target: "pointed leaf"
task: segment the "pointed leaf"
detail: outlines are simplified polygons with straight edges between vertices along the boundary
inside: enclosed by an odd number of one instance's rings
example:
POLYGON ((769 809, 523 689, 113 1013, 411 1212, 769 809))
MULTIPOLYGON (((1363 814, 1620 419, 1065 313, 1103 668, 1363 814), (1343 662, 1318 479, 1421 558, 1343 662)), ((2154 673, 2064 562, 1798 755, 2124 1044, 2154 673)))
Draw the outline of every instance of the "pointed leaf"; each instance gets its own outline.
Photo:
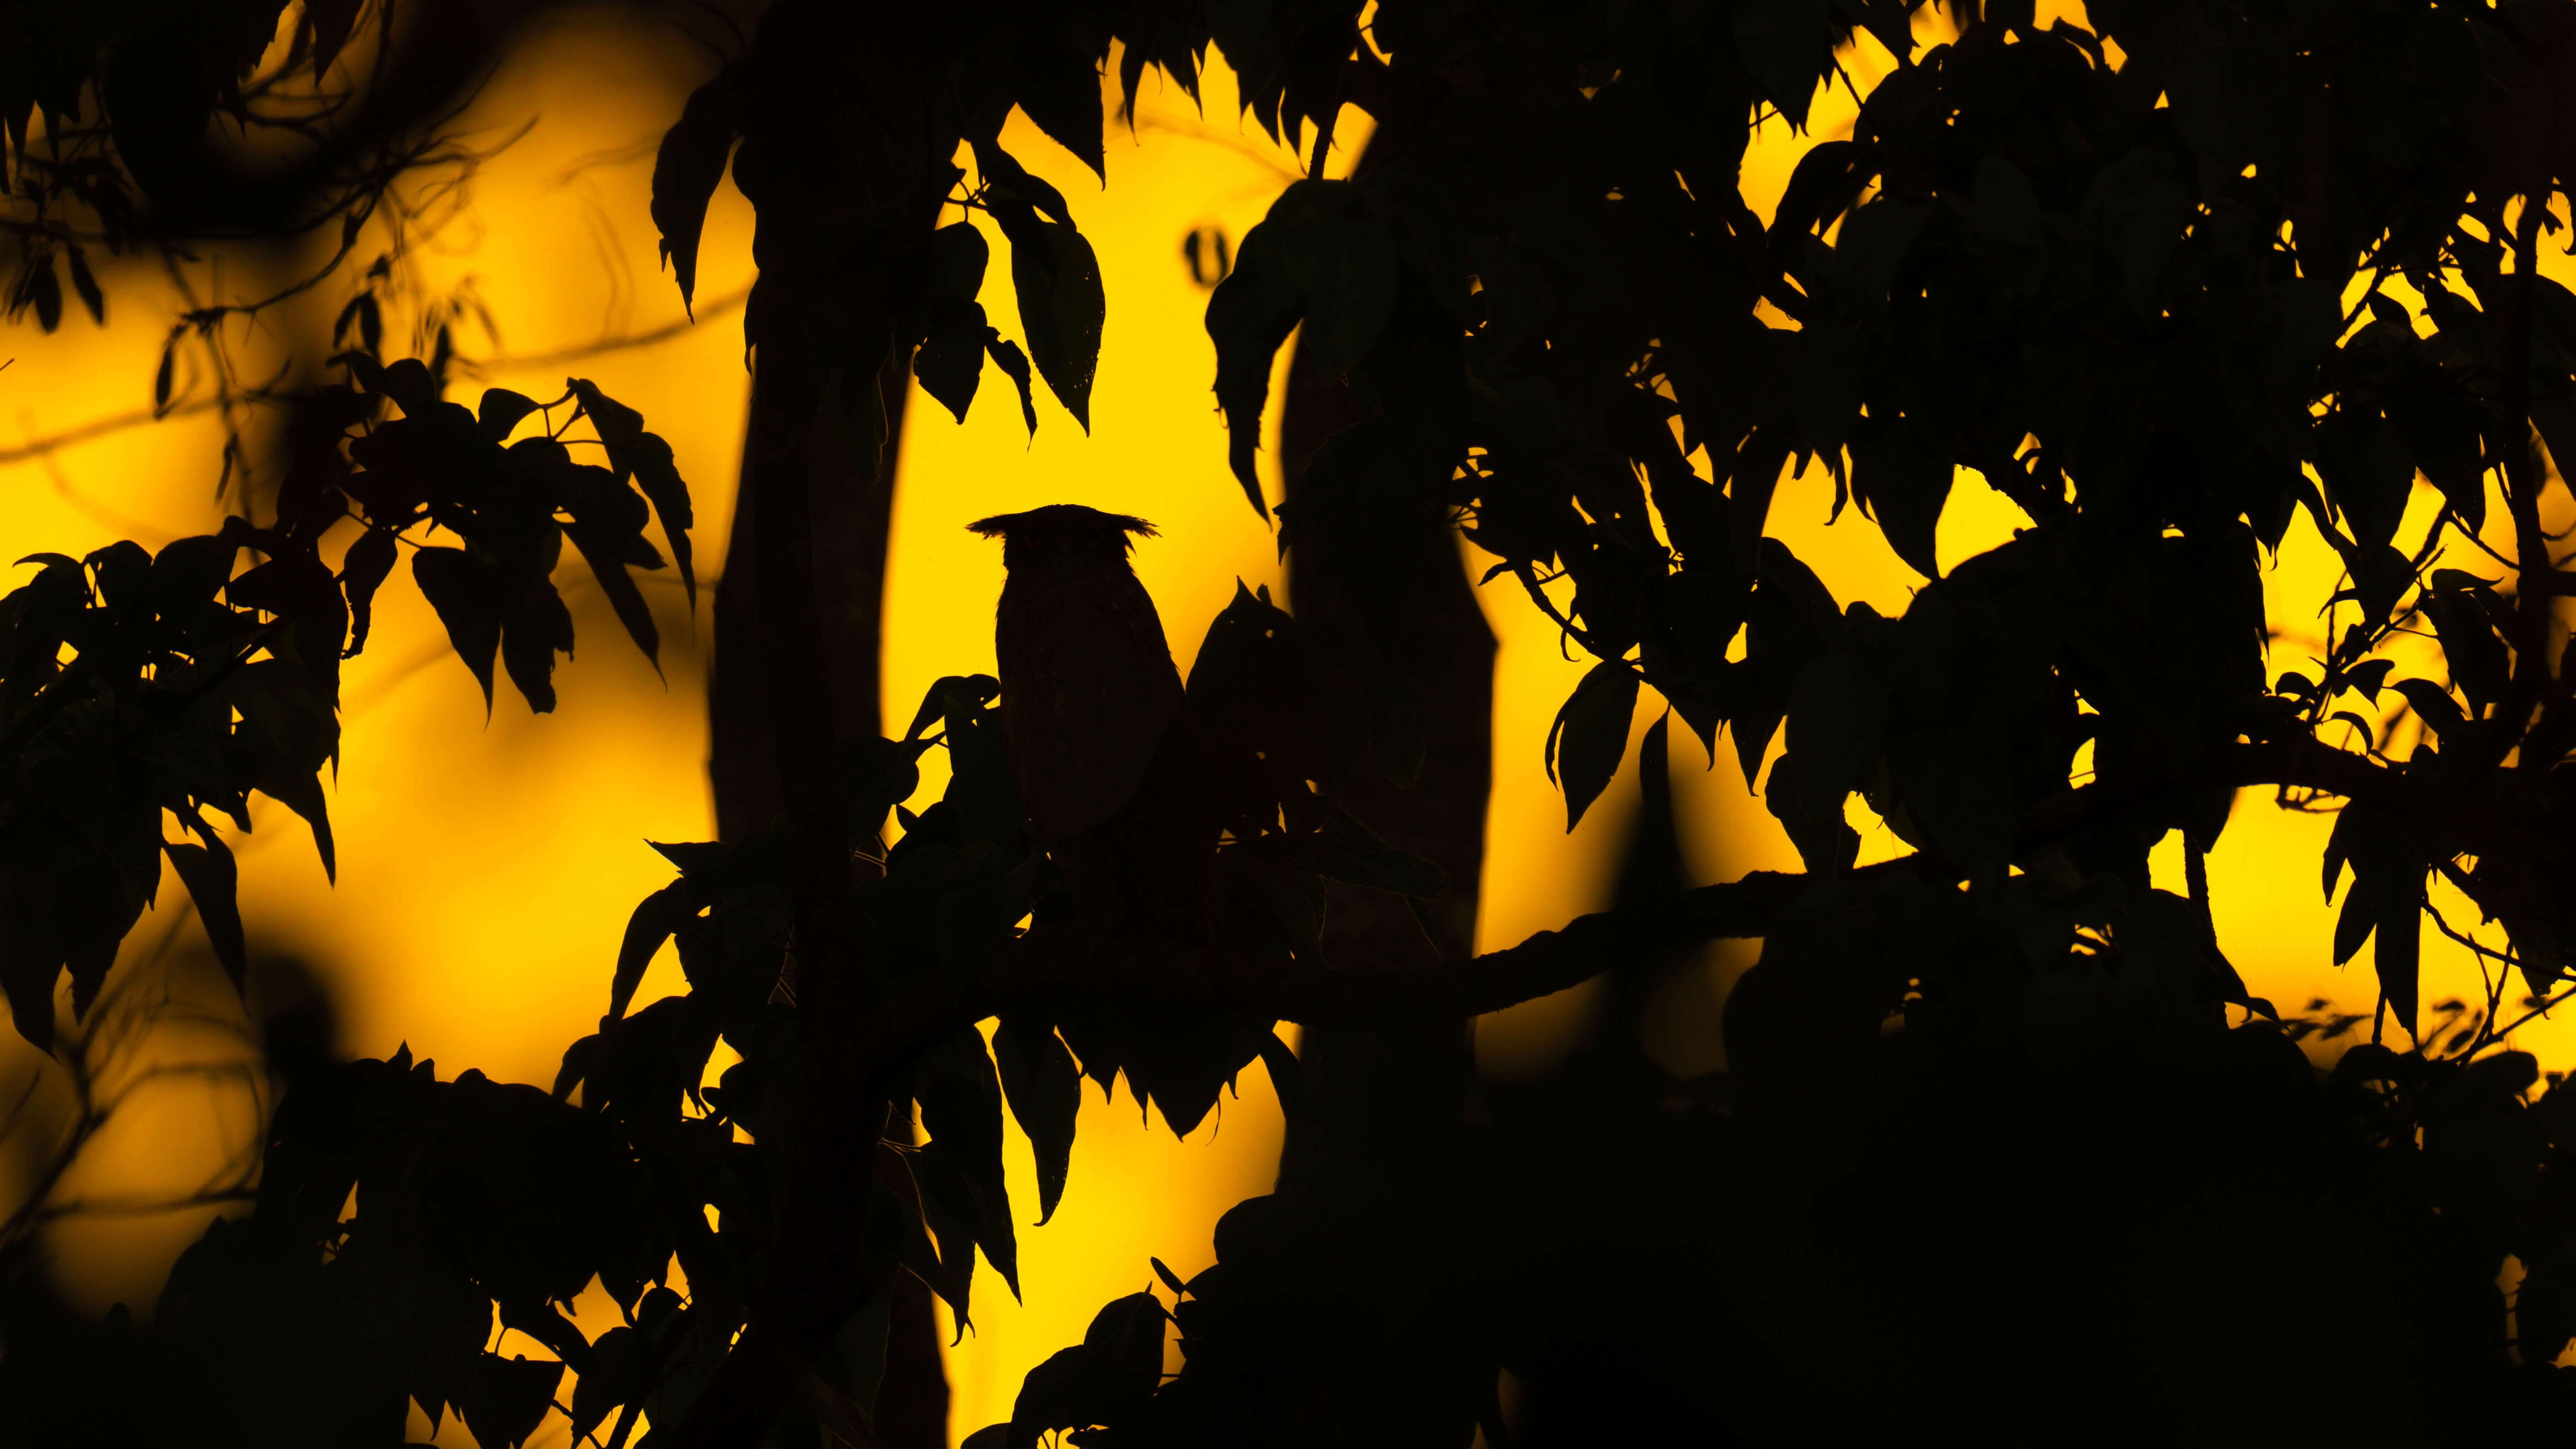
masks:
POLYGON ((640 431, 628 449, 635 483, 650 502, 664 532, 671 556, 680 574, 693 612, 697 600, 690 532, 694 522, 690 491, 678 470, 671 446, 657 434, 640 431))
POLYGON ((658 150, 652 181, 650 214, 659 231, 661 257, 672 269, 684 302, 692 317, 696 270, 705 213, 724 172, 741 121, 742 89, 738 72, 730 68, 691 94, 680 118, 665 135, 658 150))
POLYGON ((478 408, 478 435, 486 442, 497 444, 504 442, 512 431, 531 413, 538 411, 539 404, 522 394, 506 388, 490 388, 484 393, 478 408))
POLYGON ((340 581, 352 622, 346 657, 355 657, 361 653, 371 630, 373 598, 392 569, 398 553, 396 532, 389 529, 371 529, 350 545, 343 559, 340 581))
POLYGON ((244 930, 237 899, 238 870, 231 851, 208 831, 203 837, 205 845, 165 842, 163 848, 189 893, 218 961, 238 992, 243 988, 247 966, 244 930))
POLYGON ((1027 432, 1033 437, 1038 422, 1033 400, 1031 371, 1028 358, 1015 343, 1000 338, 997 330, 987 328, 985 347, 990 358, 1013 382, 1017 390, 1027 432))
POLYGON ((651 961, 666 941, 685 923, 696 916, 702 903, 700 888, 684 878, 649 894, 632 913, 621 943, 613 975, 607 1022, 622 1020, 651 961))
POLYGON ((445 627, 457 655, 474 674, 484 693, 488 714, 493 702, 494 660, 502 633, 502 611, 497 570, 461 550, 442 547, 422 547, 413 554, 415 580, 445 627))
POLYGON ((1096 259, 1089 241, 1070 225, 1030 218, 1004 224, 1012 245, 1012 271, 1028 353, 1049 387, 1088 433, 1090 397, 1096 372, 1105 313, 1105 299, 1096 259))
POLYGON ((1056 1209, 1066 1183, 1080 1097, 1081 1072, 1052 1026, 1043 1020, 1007 1014, 999 1020, 993 1039, 994 1055, 1012 1113, 1030 1139, 1034 1151, 1043 1227, 1056 1209))
POLYGON ((1605 660, 1587 673, 1556 717, 1547 741, 1546 756, 1551 780, 1562 785, 1566 801, 1569 834, 1612 778, 1626 753, 1639 683, 1636 673, 1622 662, 1605 660))
POLYGON ((980 303, 944 295, 932 298, 926 335, 914 358, 914 371, 925 392, 941 403, 963 424, 976 391, 985 359, 985 340, 992 332, 980 303))

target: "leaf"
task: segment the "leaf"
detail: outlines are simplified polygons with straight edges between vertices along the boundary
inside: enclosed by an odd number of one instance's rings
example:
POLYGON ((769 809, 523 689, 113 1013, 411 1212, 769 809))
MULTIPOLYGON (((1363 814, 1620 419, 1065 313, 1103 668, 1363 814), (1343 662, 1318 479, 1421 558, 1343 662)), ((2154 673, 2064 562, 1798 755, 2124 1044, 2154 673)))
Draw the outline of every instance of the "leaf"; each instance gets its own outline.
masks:
POLYGON ((598 525, 577 520, 564 526, 564 532, 583 556, 620 623, 646 658, 655 663, 658 674, 658 630, 649 606, 623 561, 631 545, 641 543, 640 534, 620 539, 598 525))
POLYGON ((2576 1233, 2529 1265, 2513 1300, 2518 1343, 2524 1363, 2544 1365, 2554 1362, 2576 1335, 2576 1233))
POLYGON ((605 1022, 613 1023, 623 1018, 653 957, 681 926, 697 916, 704 899, 701 889, 684 878, 647 895, 632 913, 622 939, 612 979, 610 1000, 605 1022))
POLYGON ((690 534, 694 521, 690 491, 678 470, 672 448, 662 437, 650 432, 639 432, 626 450, 636 484, 653 507, 694 612, 697 594, 690 534))
POLYGON ((997 330, 987 328, 985 346, 989 357, 1013 382, 1017 390, 1027 432, 1033 437, 1038 421, 1033 399, 1029 361, 1016 344, 1000 337, 997 330))
POLYGON ((59 328, 63 309, 61 283, 54 270, 52 251, 46 247, 28 249, 7 309, 8 316, 15 318, 33 306, 42 331, 50 335, 59 328))
POLYGON ((2329 844, 2325 877, 2330 891, 2341 863, 2348 860, 2355 876, 2337 921, 2332 956, 2338 966, 2351 959, 2364 940, 2375 937, 2374 968, 2386 1001, 2412 1036, 2416 1033, 2420 958, 2420 925, 2424 896, 2424 856, 2404 818, 2378 806, 2356 801, 2339 813, 2329 844))
POLYGON ((345 657, 355 657, 361 653, 371 630, 373 598, 391 571, 397 556, 397 534, 392 529, 370 529, 351 544, 343 558, 340 581, 352 622, 345 657))
POLYGON ((621 1325, 610 1328, 592 1346, 592 1362, 577 1378, 570 1410, 572 1440, 577 1443, 589 1438, 614 1407, 639 1400, 649 1387, 654 1346, 644 1329, 621 1325))
POLYGON ((100 287, 87 263, 83 249, 75 245, 68 248, 66 254, 70 275, 76 292, 95 324, 103 327, 105 323, 106 302, 100 287))
MULTIPOLYGON (((1283 228, 1266 219, 1245 236, 1231 272, 1218 284, 1208 303, 1205 325, 1218 354, 1214 389, 1229 430, 1229 466, 1258 515, 1270 516, 1255 461, 1275 357, 1305 313, 1305 298, 1273 252, 1284 245, 1283 228)), ((1306 182, 1291 185, 1291 194, 1306 182)))
POLYGON ((2420 1039, 2418 1020, 2422 886, 2419 878, 2412 889, 2393 888, 2382 891, 2373 945, 2374 969, 2383 995, 2412 1039, 2420 1039))
POLYGON ((440 401, 440 383, 424 363, 416 358, 403 358, 381 368, 353 365, 352 369, 369 392, 391 399, 408 418, 421 418, 430 414, 440 401))
POLYGON ((638 411, 608 396, 591 379, 567 378, 567 386, 580 402, 583 415, 589 418, 606 448, 618 480, 623 484, 631 474, 632 464, 625 451, 642 437, 643 418, 638 411))
POLYGON ((243 720, 235 738, 253 746, 261 762, 255 788, 288 806, 310 824, 327 874, 336 878, 336 853, 318 776, 321 766, 336 755, 338 739, 336 701, 329 687, 298 663, 273 657, 237 669, 227 682, 227 692, 243 720))
POLYGON ((1071 226, 1027 216, 1003 224, 1012 245, 1012 271, 1028 351, 1040 376, 1088 433, 1090 400, 1100 349, 1106 300, 1091 243, 1071 226))
POLYGON ((989 263, 989 245, 980 228, 971 222, 963 221, 939 228, 932 232, 928 247, 930 262, 930 292, 933 297, 945 296, 968 302, 977 301, 989 263))
POLYGON ((1822 0, 1746 0, 1732 8, 1735 54, 1760 90, 1795 127, 1803 130, 1816 87, 1826 36, 1826 11, 1822 0))
POLYGON ((1149 1257, 1149 1264, 1160 1279, 1174 1294, 1176 1299, 1187 1294, 1187 1290, 1183 1280, 1158 1257, 1149 1257))
POLYGON ((1010 1449, 1029 1449, 1045 1432, 1111 1423, 1141 1409, 1159 1386, 1168 1315, 1149 1291, 1112 1301, 1096 1315, 1081 1344, 1058 1352, 1030 1371, 1014 1404, 1009 1432, 1002 1442, 1010 1449))
POLYGON ((153 559, 151 585, 155 610, 166 618, 188 613, 189 606, 208 602, 229 580, 240 549, 242 524, 232 519, 219 534, 178 539, 163 547, 153 559))
POLYGON ((502 613, 497 570, 461 550, 443 547, 421 547, 413 555, 413 570, 417 584, 445 627, 455 652, 473 673, 483 691, 489 714, 493 701, 493 667, 502 632, 502 613))
POLYGON ((1551 783, 1561 783, 1567 804, 1569 834, 1611 779, 1625 756, 1639 684, 1637 673, 1620 661, 1603 661, 1588 672, 1556 716, 1546 743, 1546 759, 1551 783))
POLYGON ((931 747, 931 740, 918 739, 900 742, 882 739, 853 740, 844 746, 842 775, 847 819, 854 843, 873 849, 889 811, 910 798, 919 786, 918 758, 931 747))
POLYGON ((530 414, 539 410, 539 404, 523 394, 504 388, 490 388, 485 391, 478 408, 478 435, 487 443, 500 444, 507 440, 511 432, 530 414))
POLYGON ((942 294, 931 300, 926 335, 914 358, 914 372, 926 392, 948 409, 963 424, 979 383, 985 356, 985 338, 994 334, 979 303, 942 294))
POLYGON ((1080 1098, 1081 1071, 1051 1025, 1043 1020, 1007 1014, 999 1020, 993 1039, 994 1058, 1013 1116, 1030 1139, 1034 1152, 1043 1226, 1054 1213, 1066 1184, 1080 1098))
POLYGON ((534 713, 551 713, 557 701, 551 679, 557 651, 569 653, 573 645, 573 627, 570 614, 550 580, 540 577, 527 584, 508 603, 500 652, 504 668, 534 713))
POLYGON ((2419 598, 2419 607, 2432 621, 2452 677, 2469 700, 2471 717, 2483 717, 2490 707, 2501 704, 2510 687, 2511 662, 2507 646, 2491 624, 2470 590, 2429 588, 2419 598))
POLYGON ((186 336, 186 328, 183 324, 174 328, 165 342, 156 370, 153 391, 153 402, 156 416, 166 411, 171 401, 178 344, 186 336))
POLYGON ((2397 681, 2393 688, 2406 699, 2410 708, 2438 740, 2444 740, 2465 724, 2467 718, 2457 700, 2438 685, 2422 678, 2397 681))
POLYGON ((2360 545, 2373 549, 2387 545, 2399 527, 2416 473, 2397 430, 2374 414, 2365 416, 2356 411, 2340 410, 2321 420, 2313 430, 2318 472, 2329 498, 2360 545))
POLYGON ((1857 855, 1858 837, 1839 812, 1826 819, 1811 812, 1807 803, 1819 794, 1803 784, 1801 764, 1794 752, 1785 753, 1776 761, 1764 786, 1765 804, 1782 824, 1811 874, 1834 874, 1849 869, 1857 855))
POLYGON ((1048 136, 1073 154, 1105 182, 1105 141, 1098 62, 1056 38, 1048 26, 1027 31, 1012 52, 1012 69, 1016 83, 1013 94, 1021 110, 1048 136))
POLYGON ((238 870, 232 853, 209 831, 203 834, 205 845, 165 842, 163 848, 190 895, 215 955, 238 992, 244 988, 247 964, 244 930, 237 899, 238 870))
POLYGON ((1937 526, 1953 482, 1954 471, 1948 457, 1932 446, 1912 420, 1873 415, 1857 420, 1850 441, 1853 492, 1878 523, 1897 556, 1927 578, 1940 578, 1936 546, 1937 526))
POLYGON ((979 1032, 966 1027, 924 1057, 924 1077, 916 1089, 924 1129, 932 1135, 920 1159, 947 1171, 924 1176, 925 1193, 965 1191, 966 1201, 951 1204, 970 1223, 970 1230, 992 1266, 1018 1296, 1016 1245, 1002 1165, 1002 1098, 996 1069, 979 1032))
POLYGON ((671 266, 689 315, 693 318, 693 298, 703 221, 741 125, 742 81, 738 70, 729 68, 691 93, 679 120, 666 133, 658 150, 652 180, 650 214, 659 231, 661 260, 671 266))
POLYGON ((531 1362, 521 1355, 505 1360, 487 1351, 478 1358, 455 1404, 478 1443, 490 1449, 519 1449, 542 1423, 566 1368, 561 1362, 531 1362))

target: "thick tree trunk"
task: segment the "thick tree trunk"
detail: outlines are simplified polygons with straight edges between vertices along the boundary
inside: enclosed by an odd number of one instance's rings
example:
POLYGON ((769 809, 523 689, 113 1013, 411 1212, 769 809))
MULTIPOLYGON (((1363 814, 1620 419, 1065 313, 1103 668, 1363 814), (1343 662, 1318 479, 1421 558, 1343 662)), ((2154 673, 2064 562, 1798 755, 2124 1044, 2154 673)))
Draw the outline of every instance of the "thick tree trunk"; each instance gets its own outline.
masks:
MULTIPOLYGON (((882 602, 893 486, 891 464, 897 450, 908 390, 909 376, 890 367, 879 381, 889 429, 883 478, 853 462, 843 430, 827 416, 816 415, 807 426, 806 476, 813 535, 814 592, 823 677, 840 742, 872 737, 884 731, 880 684, 882 602)), ((784 812, 763 654, 756 538, 755 448, 746 443, 740 492, 721 582, 714 600, 714 662, 709 689, 711 740, 709 764, 720 839, 735 842, 776 824, 784 812)))
MULTIPOLYGON (((1402 1359, 1401 1371, 1353 1376, 1325 1413, 1355 1445, 1463 1445, 1489 1381, 1479 1388, 1477 1334, 1451 1315, 1460 1300, 1442 1286, 1455 1273, 1474 1075, 1471 1024, 1457 1021, 1404 1028, 1307 1027, 1299 1042, 1303 1096, 1287 1125, 1276 1195, 1289 1277, 1302 1275, 1321 1319, 1402 1359)), ((1473 955, 1490 779, 1494 640, 1479 608, 1452 531, 1436 523, 1421 547, 1394 615, 1365 622, 1339 558, 1375 547, 1308 528, 1290 552, 1290 603, 1302 626, 1338 659, 1383 649, 1409 696, 1426 747, 1419 775, 1408 790, 1369 768, 1344 797, 1349 809, 1394 845, 1437 862, 1449 875, 1450 893, 1426 912, 1429 930, 1395 897, 1335 884, 1328 901, 1325 954, 1342 971, 1390 971, 1473 955)), ((1320 378, 1303 346, 1291 360, 1282 447, 1292 510, 1306 465, 1322 442, 1356 417, 1348 389, 1320 378)))
MULTIPOLYGON (((1424 549, 1391 643, 1398 671, 1410 684, 1427 749, 1419 778, 1404 790, 1371 769, 1346 797, 1352 812, 1396 845, 1439 863, 1450 877, 1450 895, 1430 909, 1431 938, 1395 898, 1336 884, 1329 905, 1325 952, 1343 969, 1390 970, 1472 955, 1491 773, 1492 639, 1453 541, 1444 536, 1424 549)), ((1472 1039, 1465 1023, 1396 1030, 1315 1027, 1301 1037, 1306 1109, 1289 1127, 1280 1174, 1281 1193, 1301 1202, 1333 1201, 1372 1214, 1381 1200, 1412 1197, 1437 1178, 1454 1150, 1472 1077, 1472 1039)), ((1357 607, 1337 585, 1330 538, 1311 538, 1290 552, 1290 599, 1298 618, 1337 656, 1368 648, 1357 607)), ((1291 360, 1281 444, 1292 508, 1303 467, 1324 440, 1354 419, 1348 391, 1318 378, 1302 347, 1291 360)))
MULTIPOLYGON (((810 413, 804 427, 804 490, 808 506, 818 666, 839 743, 883 732, 880 679, 882 602, 895 461, 910 377, 890 362, 878 380, 889 428, 880 466, 866 467, 852 457, 845 430, 825 412, 810 413)), ((781 822, 789 799, 781 784, 763 625, 755 473, 763 452, 756 434, 746 442, 742 481, 725 564, 714 602, 715 651, 709 689, 711 748, 709 763, 720 840, 738 841, 781 822)), ((887 1368, 876 1407, 875 1442, 885 1449, 945 1449, 950 1399, 930 1292, 908 1272, 897 1276, 887 1368)), ((889 1123, 889 1135, 909 1139, 912 1126, 908 1119, 889 1123)), ((761 415, 755 380, 754 418, 761 415)))

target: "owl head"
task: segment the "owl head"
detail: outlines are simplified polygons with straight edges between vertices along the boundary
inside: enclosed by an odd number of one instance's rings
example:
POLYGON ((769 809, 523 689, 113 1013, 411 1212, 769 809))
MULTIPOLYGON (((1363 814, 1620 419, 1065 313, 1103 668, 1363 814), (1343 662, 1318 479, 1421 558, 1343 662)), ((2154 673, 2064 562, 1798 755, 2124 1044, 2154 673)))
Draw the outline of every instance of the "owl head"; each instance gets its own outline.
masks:
POLYGON ((1157 529, 1139 517, 1105 513, 1082 505, 1055 504, 1019 513, 991 517, 969 524, 970 531, 1004 540, 1006 569, 1015 574, 1052 571, 1059 568, 1122 565, 1135 536, 1157 537, 1157 529))

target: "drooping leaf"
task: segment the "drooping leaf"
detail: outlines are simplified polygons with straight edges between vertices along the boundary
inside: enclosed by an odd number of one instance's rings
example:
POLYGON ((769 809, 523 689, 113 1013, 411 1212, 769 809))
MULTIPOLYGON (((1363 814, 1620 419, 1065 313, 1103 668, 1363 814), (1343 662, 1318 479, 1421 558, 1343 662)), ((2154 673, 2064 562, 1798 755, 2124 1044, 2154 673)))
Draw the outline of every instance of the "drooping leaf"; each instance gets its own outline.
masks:
POLYGON ((486 390, 478 406, 478 434, 486 442, 497 444, 506 441, 512 431, 530 414, 538 410, 539 405, 532 399, 510 389, 492 388, 486 390))
POLYGON ((488 1352, 479 1357, 455 1405, 479 1444, 501 1449, 519 1449, 542 1423, 566 1368, 561 1362, 529 1361, 523 1355, 505 1359, 488 1352))
POLYGON ((1604 661, 1588 672, 1558 713, 1547 740, 1546 757, 1551 781, 1561 784, 1566 800, 1569 834, 1610 781, 1626 753, 1639 682, 1636 671, 1617 661, 1604 661))
POLYGON ((660 522, 672 559, 680 574, 692 611, 697 598, 690 531, 694 523, 690 491, 678 470, 671 446, 657 434, 641 431, 626 448, 636 484, 650 502, 660 522))
POLYGON ((1037 416, 1033 401, 1031 369, 1028 358, 1016 344, 1001 338, 996 330, 987 328, 984 347, 992 360, 1016 386, 1026 429, 1032 438, 1037 424, 1037 416))
POLYGON ((943 294, 931 300, 927 332, 914 358, 914 371, 924 390, 964 422, 978 386, 985 357, 986 338, 993 333, 979 303, 943 294))
POLYGON ((683 924, 696 916, 705 901, 701 889, 685 879, 652 892, 635 909, 626 928, 613 973, 609 1006, 605 1021, 613 1023, 623 1018, 653 957, 683 924))
POLYGON ((83 249, 74 244, 66 249, 68 268, 75 291, 96 325, 105 326, 106 301, 103 293, 88 264, 83 249))
POLYGON ((1878 522, 1892 549, 1910 566, 1930 579, 1940 577, 1935 542, 1938 523, 1953 481, 1951 460, 1931 446, 1911 420, 1871 416, 1860 420, 1851 437, 1853 491, 1878 522))
POLYGON ((929 739, 898 741, 877 739, 853 741, 844 747, 842 776, 849 825, 855 845, 871 850, 890 810, 911 798, 919 786, 918 760, 932 745, 929 739))
POLYGON ((979 226, 963 221, 938 228, 932 234, 928 245, 931 295, 971 302, 978 300, 989 262, 989 246, 979 226))
POLYGON ((1006 1014, 999 1020, 993 1039, 994 1056, 1013 1116, 1030 1139, 1035 1154, 1042 1226, 1052 1217, 1066 1184, 1080 1098, 1081 1071, 1051 1025, 1039 1018, 1006 1014))
POLYGON ((1282 243, 1267 220, 1245 236, 1232 271, 1217 285, 1207 307, 1206 326, 1218 356, 1214 389, 1228 427, 1230 468, 1258 515, 1268 518, 1269 512, 1255 460, 1276 354, 1305 314, 1305 297, 1271 252, 1282 243))
POLYGON ((373 597, 389 575, 398 554, 396 533, 388 529, 371 529, 353 542, 344 556, 340 580, 352 622, 345 657, 355 657, 361 653, 371 630, 373 597))
POLYGON ((1036 370, 1087 433, 1091 395, 1100 349, 1106 301, 1091 243, 1070 225, 1031 218, 1005 230, 1012 242, 1012 267, 1023 329, 1036 370))
POLYGON ((1765 805, 1781 823, 1811 874, 1832 875, 1849 869, 1857 855, 1859 837, 1839 812, 1821 817, 1810 805, 1824 793, 1810 788, 1804 780, 1801 763, 1794 752, 1787 752, 1775 762, 1764 784, 1765 805))
POLYGON ((947 1197, 989 1262, 1018 1296, 1015 1234, 1002 1169, 1002 1098, 997 1071, 980 1035, 970 1028, 957 1033, 925 1060, 922 1080, 916 1089, 924 1129, 932 1135, 915 1163, 926 1195, 947 1197))
POLYGON ((489 713, 493 701, 494 661, 503 633, 499 574, 491 566, 459 549, 424 545, 413 554, 413 568, 416 582, 444 625, 457 656, 468 666, 481 686, 489 713))
POLYGON ((246 941, 237 899, 238 870, 230 850, 208 831, 202 844, 167 842, 163 847, 189 894, 217 958, 238 992, 243 988, 247 969, 246 941))
POLYGON ((723 173, 741 123, 742 81, 739 72, 729 69, 695 90, 686 103, 680 118, 665 135, 658 150, 652 181, 650 214, 660 233, 660 256, 672 269, 686 307, 693 317, 694 286, 705 213, 723 173))
POLYGON ((506 599, 500 651, 503 667, 534 713, 551 713, 557 700, 552 680, 556 652, 570 653, 574 643, 572 618, 551 581, 540 577, 525 583, 506 599))
POLYGON ((1027 33, 1011 55, 1017 103, 1041 131, 1071 152, 1105 182, 1105 140, 1098 63, 1041 26, 1027 33))
MULTIPOLYGON (((564 533, 582 554, 619 621, 644 657, 654 662, 658 673, 658 629, 648 604, 626 566, 636 545, 649 549, 638 534, 620 536, 597 524, 578 520, 564 527, 564 533)), ((659 565, 658 555, 652 555, 652 564, 659 565)))

